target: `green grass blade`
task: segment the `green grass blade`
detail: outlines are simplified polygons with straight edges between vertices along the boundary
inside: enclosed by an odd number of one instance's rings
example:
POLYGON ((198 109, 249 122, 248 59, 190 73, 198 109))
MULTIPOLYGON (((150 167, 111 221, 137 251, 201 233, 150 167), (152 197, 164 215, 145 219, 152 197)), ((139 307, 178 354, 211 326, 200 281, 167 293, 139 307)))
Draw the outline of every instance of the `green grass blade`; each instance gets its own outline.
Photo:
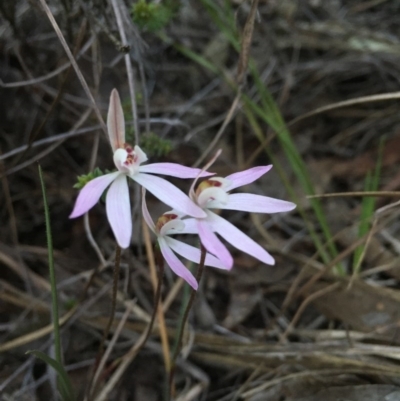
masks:
POLYGON ((58 301, 56 283, 54 263, 53 248, 52 235, 51 231, 50 216, 47 201, 46 190, 41 167, 42 166, 38 165, 39 176, 41 184, 45 217, 46 231, 48 253, 49 273, 50 283, 51 287, 52 305, 52 317, 54 329, 55 355, 56 360, 60 365, 62 362, 62 358, 61 345, 59 325, 58 308, 58 301))
POLYGON ((44 354, 38 351, 32 351, 31 353, 41 359, 48 363, 55 369, 58 374, 58 381, 59 387, 63 400, 74 400, 72 389, 68 376, 65 371, 62 364, 62 355, 59 323, 58 308, 58 302, 56 282, 54 263, 53 247, 51 227, 49 210, 47 202, 46 190, 42 170, 40 165, 38 165, 39 176, 41 184, 45 217, 47 244, 48 252, 49 274, 51 288, 52 306, 52 314, 55 354, 55 360, 44 354))
POLYGON ((41 351, 34 350, 32 351, 28 351, 27 354, 30 354, 43 361, 54 369, 57 373, 59 380, 58 379, 59 388, 63 401, 76 401, 71 383, 69 377, 62 364, 61 364, 41 351))
MULTIPOLYGON (((376 201, 376 197, 365 197, 362 199, 360 219, 358 234, 359 239, 365 235, 366 235, 370 227, 375 207, 376 201)), ((379 180, 381 171, 384 145, 384 139, 382 139, 379 146, 378 159, 373 174, 368 173, 365 180, 364 187, 364 191, 377 191, 379 186, 379 180)), ((355 249, 353 263, 353 275, 357 275, 361 267, 362 257, 366 245, 364 244, 355 249)))

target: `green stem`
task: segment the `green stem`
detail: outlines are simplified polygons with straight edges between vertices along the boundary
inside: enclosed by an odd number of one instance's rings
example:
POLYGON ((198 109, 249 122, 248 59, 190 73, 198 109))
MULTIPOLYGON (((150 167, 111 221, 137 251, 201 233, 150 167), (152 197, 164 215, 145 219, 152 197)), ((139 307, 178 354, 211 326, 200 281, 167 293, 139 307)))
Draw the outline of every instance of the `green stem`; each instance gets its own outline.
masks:
POLYGON ((53 248, 51 228, 49 211, 47 201, 45 184, 44 181, 41 167, 42 166, 38 165, 39 175, 42 189, 43 199, 45 218, 48 254, 49 274, 51 287, 52 307, 53 328, 54 332, 55 360, 62 366, 62 356, 60 334, 59 322, 58 309, 58 302, 56 282, 55 272, 54 265, 53 248))

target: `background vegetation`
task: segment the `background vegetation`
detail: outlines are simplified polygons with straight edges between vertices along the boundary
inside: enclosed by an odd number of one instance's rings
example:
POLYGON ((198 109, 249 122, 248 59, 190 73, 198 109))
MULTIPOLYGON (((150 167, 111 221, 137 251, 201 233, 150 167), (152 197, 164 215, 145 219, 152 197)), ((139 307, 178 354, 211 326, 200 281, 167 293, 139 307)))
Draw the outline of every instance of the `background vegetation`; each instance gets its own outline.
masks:
MULTIPOLYGON (((55 370, 25 351, 36 349, 54 357, 51 317, 51 293, 43 200, 37 162, 42 166, 52 229, 64 363, 78 400, 83 400, 98 357, 98 349, 111 307, 112 269, 115 243, 105 217, 104 203, 93 208, 88 221, 68 219, 77 193, 77 176, 113 169, 110 150, 100 118, 105 119, 110 91, 117 87, 123 99, 130 143, 140 143, 153 160, 201 166, 220 148, 224 151, 214 167, 221 176, 256 165, 274 164, 274 169, 250 188, 253 192, 297 202, 296 212, 271 216, 225 213, 231 220, 269 250, 276 259, 276 266, 265 266, 243 253, 235 253, 235 268, 229 273, 207 269, 192 312, 176 374, 176 400, 327 401, 400 400, 399 359, 400 286, 398 205, 400 147, 399 124, 400 40, 398 32, 399 2, 392 0, 273 1, 207 0, 188 1, 72 0, 3 0, 0 4, 0 395, 3 400, 48 400, 56 397, 55 370), (64 47, 70 48, 78 67, 72 65, 64 47), (312 196, 335 193, 339 196, 312 196)), ((93 392, 92 400, 162 400, 167 356, 164 341, 167 336, 171 347, 187 289, 171 273, 164 279, 164 320, 157 326, 145 348, 137 355, 131 352, 145 328, 153 309, 152 255, 150 238, 143 234, 136 201, 133 244, 123 255, 116 314, 110 339, 108 360, 93 392), (127 364, 120 379, 113 381, 120 362, 127 364)), ((149 197, 150 211, 154 217, 167 210, 149 197)), ((184 191, 190 186, 175 181, 184 191)))

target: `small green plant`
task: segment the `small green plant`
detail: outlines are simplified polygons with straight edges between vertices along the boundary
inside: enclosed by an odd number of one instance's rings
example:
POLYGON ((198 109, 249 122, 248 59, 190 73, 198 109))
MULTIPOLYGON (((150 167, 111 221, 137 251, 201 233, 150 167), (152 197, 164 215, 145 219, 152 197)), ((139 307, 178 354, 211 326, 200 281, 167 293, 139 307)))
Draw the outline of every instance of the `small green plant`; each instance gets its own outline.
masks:
POLYGON ((165 26, 166 26, 171 19, 173 15, 173 10, 170 3, 164 4, 156 3, 145 0, 140 0, 132 6, 132 18, 134 22, 140 29, 144 29, 150 32, 156 32, 160 30, 165 26))
POLYGON ((151 132, 141 137, 140 145, 146 153, 152 156, 159 157, 167 155, 172 149, 172 145, 170 141, 162 138, 151 132))
POLYGON ((105 174, 98 168, 95 168, 95 170, 85 175, 78 176, 77 179, 78 180, 76 184, 74 184, 73 188, 80 189, 82 189, 87 183, 95 178, 96 178, 101 176, 105 174))

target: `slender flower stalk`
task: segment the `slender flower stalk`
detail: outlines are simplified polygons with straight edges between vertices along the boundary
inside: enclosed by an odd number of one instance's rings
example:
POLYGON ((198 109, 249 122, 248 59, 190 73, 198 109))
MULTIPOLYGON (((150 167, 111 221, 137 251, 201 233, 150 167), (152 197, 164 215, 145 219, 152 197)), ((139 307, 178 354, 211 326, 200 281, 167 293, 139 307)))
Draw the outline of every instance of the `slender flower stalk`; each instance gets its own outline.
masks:
MULTIPOLYGON (((165 213, 159 218, 156 224, 154 224, 147 207, 145 196, 145 190, 143 187, 142 192, 142 211, 144 219, 149 227, 157 237, 158 245, 165 260, 174 273, 185 280, 195 291, 198 287, 198 283, 196 279, 193 275, 179 259, 175 253, 195 263, 200 263, 201 257, 201 251, 194 247, 183 242, 170 237, 170 235, 181 233, 185 227, 184 221, 180 219, 176 213, 172 211, 165 213)), ((221 261, 211 254, 207 253, 205 257, 204 265, 223 269, 227 269, 221 261)))
POLYGON ((184 233, 198 234, 207 251, 219 258, 228 269, 233 266, 233 258, 229 251, 217 236, 216 233, 236 248, 267 264, 273 265, 276 261, 266 250, 224 218, 215 213, 210 209, 223 209, 257 213, 271 213, 286 212, 294 209, 296 205, 291 202, 249 193, 237 193, 231 194, 230 191, 244 185, 250 184, 269 171, 273 165, 255 167, 230 175, 225 178, 219 177, 212 177, 202 182, 195 188, 198 178, 194 182, 190 191, 190 196, 193 201, 206 212, 206 217, 185 219, 184 233))
POLYGON ((125 124, 123 112, 118 92, 115 88, 111 93, 107 122, 108 132, 113 154, 113 158, 117 171, 96 178, 87 183, 79 194, 70 218, 75 218, 84 214, 96 204, 104 191, 108 188, 106 199, 106 210, 108 219, 119 246, 124 249, 130 245, 132 230, 131 208, 127 178, 131 179, 145 188, 155 196, 172 208, 187 215, 198 218, 206 217, 205 213, 199 206, 195 204, 180 190, 164 179, 151 174, 159 174, 182 178, 194 178, 199 175, 205 177, 211 175, 211 173, 173 163, 157 163, 141 165, 148 160, 146 155, 139 146, 131 146, 125 142, 125 124))

